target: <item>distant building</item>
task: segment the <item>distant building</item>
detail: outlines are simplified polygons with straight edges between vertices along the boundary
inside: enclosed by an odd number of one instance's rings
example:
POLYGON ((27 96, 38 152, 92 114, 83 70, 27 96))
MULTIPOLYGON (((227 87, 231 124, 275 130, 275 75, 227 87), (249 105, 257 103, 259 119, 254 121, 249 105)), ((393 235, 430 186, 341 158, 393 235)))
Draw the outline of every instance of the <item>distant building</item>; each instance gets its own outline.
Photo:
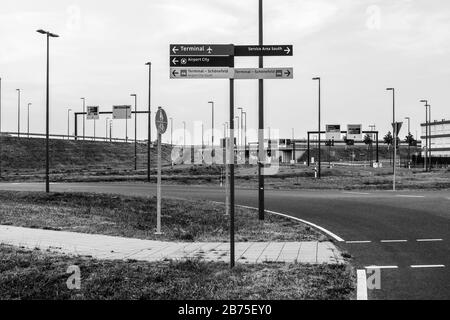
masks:
MULTIPOLYGON (((435 121, 429 124, 431 131, 431 152, 433 157, 450 157, 450 121, 446 120, 440 121, 435 121)), ((425 145, 426 133, 426 124, 421 124, 422 130, 422 134, 421 139, 423 139, 422 145, 426 146, 425 145)))

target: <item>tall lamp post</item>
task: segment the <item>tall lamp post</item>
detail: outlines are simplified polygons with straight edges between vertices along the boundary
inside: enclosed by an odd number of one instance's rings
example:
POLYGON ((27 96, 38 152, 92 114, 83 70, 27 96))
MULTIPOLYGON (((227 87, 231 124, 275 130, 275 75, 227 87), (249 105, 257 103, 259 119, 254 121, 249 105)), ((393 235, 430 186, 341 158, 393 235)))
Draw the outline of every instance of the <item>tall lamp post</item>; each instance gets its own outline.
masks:
POLYGON ((147 62, 146 64, 149 68, 149 72, 148 79, 149 77, 148 90, 148 134, 147 155, 147 159, 148 157, 147 166, 147 179, 150 184, 151 164, 151 72, 152 74, 151 62, 147 62))
POLYGON ((67 111, 67 137, 69 141, 70 139, 70 112, 73 110, 69 108, 67 111))
POLYGON ((215 152, 214 143, 215 145, 214 137, 215 139, 214 134, 214 101, 209 101, 208 103, 211 105, 212 109, 212 139, 211 143, 212 147, 211 155, 213 160, 212 162, 214 165, 215 161, 215 152))
POLYGON ((170 145, 173 146, 173 118, 171 117, 169 118, 170 122, 170 126, 171 128, 170 135, 170 145))
POLYGON ((18 94, 18 137, 20 137, 20 114, 21 98, 21 89, 16 89, 16 90, 18 94))
POLYGON ((105 125, 105 141, 108 141, 108 126, 110 118, 108 118, 110 117, 106 118, 105 125))
POLYGON ((395 88, 389 88, 385 89, 388 91, 392 91, 393 99, 393 139, 394 151, 393 170, 393 191, 396 191, 396 169, 397 149, 397 136, 398 136, 396 120, 395 113, 395 88))
POLYGON ((1 124, 2 116, 1 118, 2 108, 1 110, 2 104, 1 106, 2 100, 2 79, 0 76, 0 179, 2 176, 2 167, 1 163, 2 149, 1 150, 2 144, 2 140, 1 142, 2 136, 1 132, 2 127, 1 124))
POLYGON ((315 81, 318 81, 319 86, 318 87, 318 179, 321 179, 321 79, 320 77, 316 77, 312 79, 315 81))
POLYGON ((30 135, 30 107, 32 104, 33 103, 28 103, 27 110, 27 136, 29 139, 30 135))
POLYGON ((132 94, 129 96, 134 97, 135 107, 135 122, 134 143, 134 169, 136 172, 137 168, 137 94, 132 94))
POLYGON ((85 129, 86 113, 85 115, 86 111, 86 105, 85 100, 87 100, 83 97, 84 98, 80 98, 83 102, 82 106, 83 110, 83 140, 85 140, 85 129))
POLYGON ((186 123, 187 122, 183 121, 183 150, 187 149, 186 148, 186 123))
POLYGON ((244 128, 244 141, 243 139, 244 147, 244 153, 245 165, 247 162, 247 112, 244 111, 242 114, 244 118, 245 115, 244 128))
POLYGON ((55 38, 60 37, 57 35, 41 29, 40 29, 36 31, 38 32, 38 33, 46 35, 47 41, 47 61, 46 84, 46 192, 48 193, 50 192, 49 171, 49 66, 50 62, 49 55, 49 46, 50 38, 55 38))
POLYGON ((419 102, 425 103, 426 122, 425 125, 425 150, 424 155, 425 153, 424 160, 424 167, 425 171, 428 171, 428 166, 427 162, 429 154, 428 152, 429 148, 429 144, 428 146, 429 140, 429 121, 428 117, 429 113, 428 107, 429 108, 428 100, 422 100, 419 102))

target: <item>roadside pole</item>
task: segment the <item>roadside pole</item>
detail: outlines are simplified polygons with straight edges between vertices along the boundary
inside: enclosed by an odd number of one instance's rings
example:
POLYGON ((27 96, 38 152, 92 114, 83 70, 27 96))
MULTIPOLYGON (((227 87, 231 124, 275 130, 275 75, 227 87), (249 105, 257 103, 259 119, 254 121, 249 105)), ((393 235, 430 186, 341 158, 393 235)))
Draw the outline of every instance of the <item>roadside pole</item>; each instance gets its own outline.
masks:
POLYGON ((2 114, 1 116, 2 111, 1 106, 2 108, 2 79, 0 76, 0 178, 2 178, 2 136, 1 132, 2 128, 1 124, 2 120, 2 114))
POLYGON ((234 148, 235 150, 234 139, 235 135, 234 130, 234 79, 230 79, 230 133, 229 154, 230 158, 229 160, 230 182, 229 186, 230 190, 229 199, 230 203, 229 207, 230 215, 230 268, 235 268, 235 220, 235 194, 234 165, 235 161, 234 148))
POLYGON ((161 233, 161 185, 162 181, 161 176, 161 151, 162 153, 161 146, 161 141, 162 135, 159 131, 158 134, 158 167, 157 188, 157 230, 156 234, 160 235, 161 233))
MULTIPOLYGON (((264 135, 264 80, 260 78, 259 83, 259 106, 258 110, 259 114, 259 132, 258 139, 259 143, 258 160, 259 191, 259 219, 264 221, 265 217, 265 198, 264 165, 265 160, 264 135)), ((259 0, 259 45, 262 46, 263 44, 263 0, 259 0)), ((262 55, 259 58, 259 68, 264 68, 264 59, 262 55)), ((234 143, 234 138, 231 142, 234 143)), ((231 118, 230 121, 234 121, 231 118)))
POLYGON ((161 188, 162 180, 162 146, 161 148, 162 142, 162 135, 167 131, 168 123, 168 119, 166 114, 162 107, 158 107, 158 112, 157 112, 155 121, 158 134, 158 155, 157 160, 158 158, 157 189, 157 228, 156 235, 162 235, 161 228, 161 204, 162 192, 161 188))

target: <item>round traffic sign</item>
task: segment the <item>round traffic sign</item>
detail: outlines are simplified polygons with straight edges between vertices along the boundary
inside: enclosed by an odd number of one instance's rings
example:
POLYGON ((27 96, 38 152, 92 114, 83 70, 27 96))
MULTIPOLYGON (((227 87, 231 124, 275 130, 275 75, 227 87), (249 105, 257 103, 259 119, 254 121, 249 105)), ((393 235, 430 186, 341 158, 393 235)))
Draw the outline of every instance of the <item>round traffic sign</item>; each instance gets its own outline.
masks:
POLYGON ((157 112, 155 121, 157 130, 159 134, 164 134, 167 130, 168 124, 168 120, 166 112, 160 107, 159 106, 158 112, 157 112))

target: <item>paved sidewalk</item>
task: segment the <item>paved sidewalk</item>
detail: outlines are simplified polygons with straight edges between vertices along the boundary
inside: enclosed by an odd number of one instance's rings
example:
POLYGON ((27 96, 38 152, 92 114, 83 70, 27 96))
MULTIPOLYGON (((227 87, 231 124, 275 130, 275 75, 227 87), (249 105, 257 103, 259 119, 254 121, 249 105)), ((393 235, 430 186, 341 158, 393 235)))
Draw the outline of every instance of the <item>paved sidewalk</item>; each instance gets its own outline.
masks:
MULTIPOLYGON (((29 249, 49 250, 53 252, 83 256, 90 256, 97 259, 112 260, 125 260, 129 259, 148 262, 159 261, 166 259, 177 260, 189 258, 201 258, 207 261, 229 262, 229 243, 186 243, 164 242, 85 234, 44 230, 5 226, 0 226, 0 244, 4 244, 23 247, 29 249)), ((345 262, 339 251, 331 242, 247 242, 245 243, 236 243, 236 257, 238 262, 245 263, 280 262, 291 263, 295 262, 309 264, 337 264, 345 262)))

